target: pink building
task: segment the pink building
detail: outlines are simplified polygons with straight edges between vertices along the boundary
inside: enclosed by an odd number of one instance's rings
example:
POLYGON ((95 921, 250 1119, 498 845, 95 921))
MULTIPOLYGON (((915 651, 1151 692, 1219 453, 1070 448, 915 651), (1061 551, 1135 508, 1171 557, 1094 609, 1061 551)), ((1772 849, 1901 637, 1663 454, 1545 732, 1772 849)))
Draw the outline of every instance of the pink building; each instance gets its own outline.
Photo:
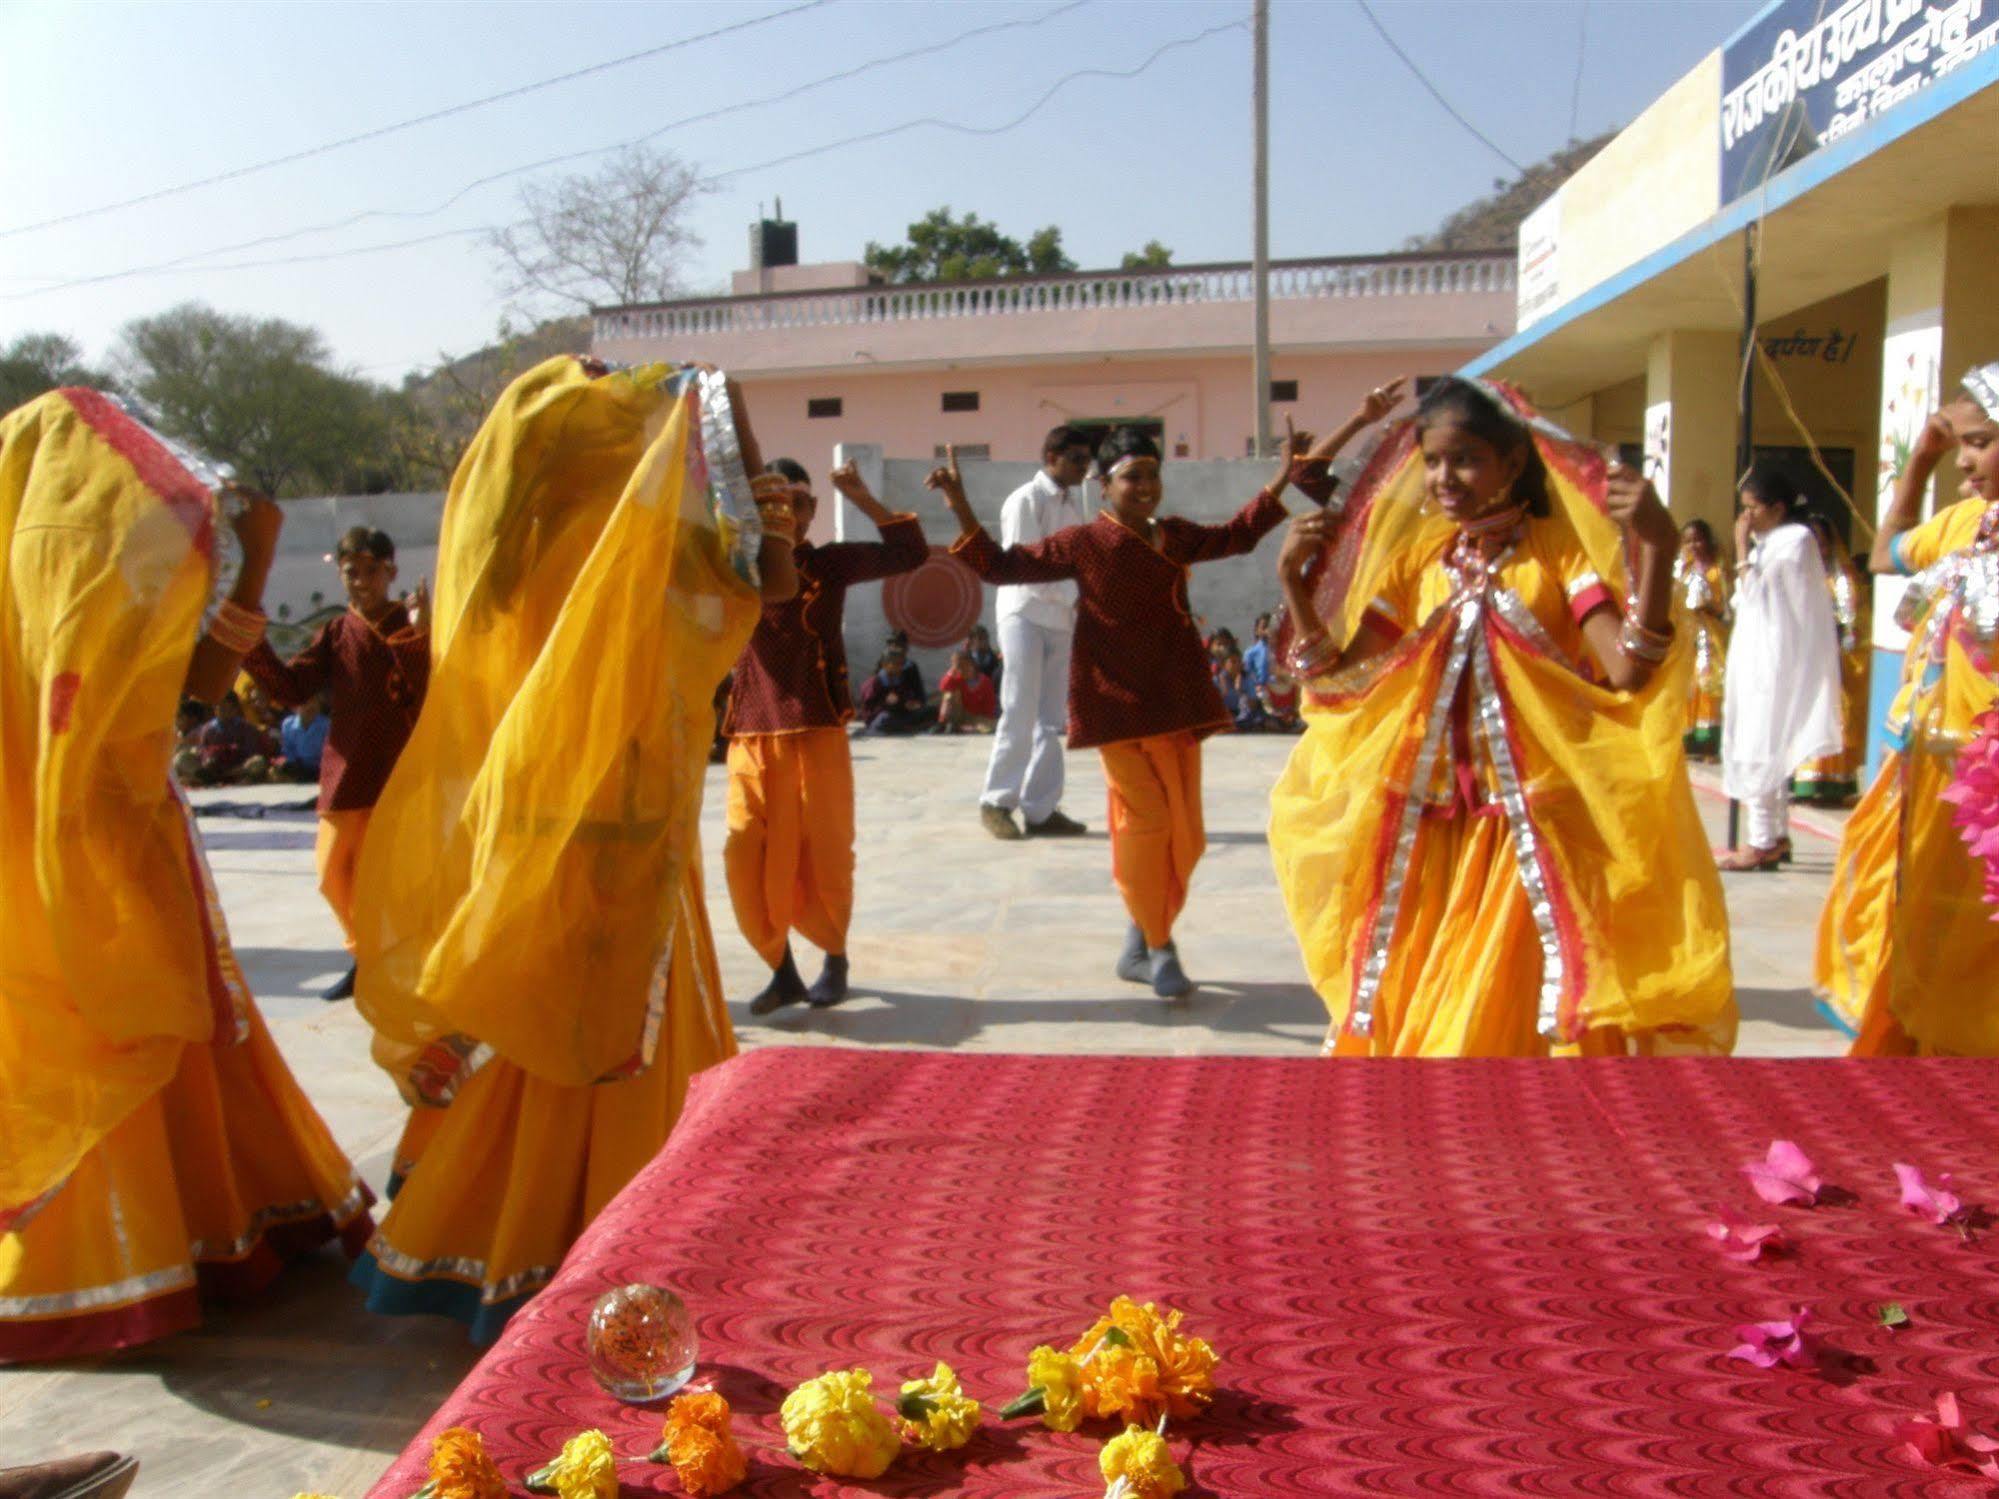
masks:
MULTIPOLYGON (((734 295, 596 310, 593 352, 615 362, 702 359, 728 369, 748 388, 764 453, 792 455, 818 470, 839 442, 877 444, 889 458, 929 458, 950 441, 967 457, 1034 461, 1044 432, 1057 423, 1153 423, 1169 458, 1238 458, 1250 450, 1255 421, 1251 397, 1252 286, 1248 264, 1222 264, 905 286, 873 283, 865 266, 768 264, 736 275, 734 295)), ((1395 374, 1438 375, 1457 369, 1514 331, 1515 258, 1509 253, 1392 254, 1274 262, 1270 271, 1273 419, 1316 428, 1345 415, 1369 387, 1395 374)))

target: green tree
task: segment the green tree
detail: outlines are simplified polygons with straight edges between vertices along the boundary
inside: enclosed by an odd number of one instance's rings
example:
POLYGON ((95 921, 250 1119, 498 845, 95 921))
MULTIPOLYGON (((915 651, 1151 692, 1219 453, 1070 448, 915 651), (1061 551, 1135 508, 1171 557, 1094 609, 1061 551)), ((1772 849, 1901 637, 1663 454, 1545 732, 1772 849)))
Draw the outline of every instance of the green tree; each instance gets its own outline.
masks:
POLYGON ((122 330, 114 362, 127 387, 148 404, 162 430, 212 457, 232 464, 244 479, 276 497, 317 492, 366 492, 401 487, 388 442, 390 407, 383 389, 337 370, 322 336, 314 329, 283 321, 225 314, 198 303, 187 303, 160 314, 132 321, 122 330))
POLYGON ((1120 267, 1124 270, 1143 270, 1167 268, 1171 266, 1173 251, 1154 238, 1148 241, 1141 250, 1123 254, 1120 267))
POLYGON ((66 335, 50 332, 21 334, 0 351, 0 412, 9 411, 54 388, 77 385, 108 389, 113 383, 108 374, 84 364, 82 349, 66 335))
POLYGON ((923 219, 908 226, 906 243, 889 247, 870 241, 863 252, 866 264, 889 281, 903 284, 982 279, 1073 271, 1077 265, 1063 252, 1060 227, 1049 225, 1037 231, 1024 243, 1002 233, 996 224, 969 213, 959 220, 947 205, 931 211, 923 219))

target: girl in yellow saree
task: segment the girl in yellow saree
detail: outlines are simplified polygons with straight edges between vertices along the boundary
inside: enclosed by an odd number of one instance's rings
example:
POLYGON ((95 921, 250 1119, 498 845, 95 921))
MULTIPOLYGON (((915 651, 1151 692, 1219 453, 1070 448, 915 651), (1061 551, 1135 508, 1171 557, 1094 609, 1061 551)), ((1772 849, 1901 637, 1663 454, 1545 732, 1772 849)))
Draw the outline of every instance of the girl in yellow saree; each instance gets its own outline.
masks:
POLYGON ((1280 566, 1294 628, 1293 661, 1308 684, 1308 728, 1274 791, 1270 836, 1277 872, 1311 979, 1329 1009, 1328 1054, 1490 1056, 1730 1050, 1736 1024, 1725 913, 1716 871, 1684 771, 1687 644, 1670 622, 1673 525, 1648 484, 1546 424, 1510 389, 1454 379, 1441 382, 1373 454, 1346 506, 1295 521, 1280 566))
POLYGON ((175 712, 183 691, 212 702, 262 631, 261 594, 279 524, 275 506, 230 495, 198 459, 176 452, 104 395, 73 388, 46 395, 0 420, 0 533, 8 547, 0 584, 0 1023, 0 1360, 69 1357, 146 1341, 198 1323, 197 1291, 245 1294, 265 1286, 287 1258, 339 1235, 358 1251, 369 1229, 366 1193, 275 1049, 238 970, 191 816, 168 774, 175 712))
POLYGON ((355 1275, 376 1310, 458 1314, 484 1340, 547 1279, 586 1222, 664 1142, 693 1072, 734 1054, 703 898, 696 825, 714 724, 713 693, 752 631, 765 594, 782 598, 792 587, 784 488, 764 524, 750 495, 755 443, 732 387, 714 373, 655 366, 616 373, 564 356, 526 373, 501 397, 457 469, 443 517, 432 629, 432 678, 421 717, 375 812, 356 881, 357 1003, 377 1032, 375 1053, 417 1108, 398 1163, 410 1171, 355 1275))
POLYGON ((1684 612, 1681 616, 1691 634, 1692 667, 1684 744, 1689 755, 1712 760, 1718 756, 1721 737, 1722 707, 1728 640, 1728 600, 1726 579, 1712 530, 1704 520, 1695 518, 1681 528, 1681 549, 1674 566, 1674 578, 1684 612))
POLYGON ((1999 1055, 1999 1009, 1989 1001, 1999 960, 1999 927, 1981 896, 1981 874, 1952 823, 1952 807, 1941 798, 1978 715, 1999 699, 1999 380, 1999 362, 1969 372, 1961 396, 1931 417, 1916 442, 1877 533, 1871 568, 1911 577, 1897 614, 1910 635, 1899 689, 1884 728, 1890 751, 1845 827, 1818 935, 1814 982, 1827 1009, 1854 1038, 1851 1055, 1999 1055), (1966 497, 1918 524, 1931 476, 1953 449, 1966 497))

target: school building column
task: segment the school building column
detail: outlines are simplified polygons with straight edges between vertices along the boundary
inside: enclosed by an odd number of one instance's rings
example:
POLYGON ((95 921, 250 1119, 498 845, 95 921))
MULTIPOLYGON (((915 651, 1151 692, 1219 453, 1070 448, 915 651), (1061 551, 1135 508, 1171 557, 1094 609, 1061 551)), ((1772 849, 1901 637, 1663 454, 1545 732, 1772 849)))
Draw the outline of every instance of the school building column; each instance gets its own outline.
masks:
POLYGON ((1675 330, 1655 336, 1648 351, 1643 444, 1649 473, 1678 525, 1695 518, 1705 519, 1725 546, 1733 525, 1736 428, 1736 384, 1739 354, 1736 335, 1725 332, 1675 330))
MULTIPOLYGON (((1999 264, 1999 206, 1955 206, 1898 236, 1892 248, 1887 285, 1879 417, 1880 447, 1875 474, 1875 515, 1885 512, 1912 445, 1929 414, 1956 392, 1963 373, 1975 364, 1999 357, 1999 299, 1991 295, 1992 267, 1999 264)), ((1900 682, 1902 654, 1909 639, 1893 618, 1906 583, 1895 576, 1875 579, 1867 773, 1871 777, 1882 755, 1881 727, 1900 682)), ((1956 499, 1958 482, 1954 464, 1940 465, 1926 514, 1956 499)))

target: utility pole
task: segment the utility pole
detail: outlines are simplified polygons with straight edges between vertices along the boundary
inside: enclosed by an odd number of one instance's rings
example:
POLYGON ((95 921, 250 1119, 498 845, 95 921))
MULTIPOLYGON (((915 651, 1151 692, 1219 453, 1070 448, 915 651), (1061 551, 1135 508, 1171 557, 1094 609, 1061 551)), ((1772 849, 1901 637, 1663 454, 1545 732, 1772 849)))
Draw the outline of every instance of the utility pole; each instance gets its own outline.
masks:
MULTIPOLYGON (((1738 420, 1735 487, 1738 491, 1755 461, 1754 426, 1754 372, 1757 329, 1757 271, 1760 225, 1753 219, 1744 232, 1743 295, 1743 316, 1739 344, 1738 394, 1738 420)), ((1740 804, 1731 798, 1728 811, 1728 846, 1732 851, 1740 846, 1740 804)))
POLYGON ((1253 250, 1254 342, 1253 363, 1256 457, 1271 455, 1269 288, 1268 283, 1268 50, 1269 0, 1253 0, 1253 250))

